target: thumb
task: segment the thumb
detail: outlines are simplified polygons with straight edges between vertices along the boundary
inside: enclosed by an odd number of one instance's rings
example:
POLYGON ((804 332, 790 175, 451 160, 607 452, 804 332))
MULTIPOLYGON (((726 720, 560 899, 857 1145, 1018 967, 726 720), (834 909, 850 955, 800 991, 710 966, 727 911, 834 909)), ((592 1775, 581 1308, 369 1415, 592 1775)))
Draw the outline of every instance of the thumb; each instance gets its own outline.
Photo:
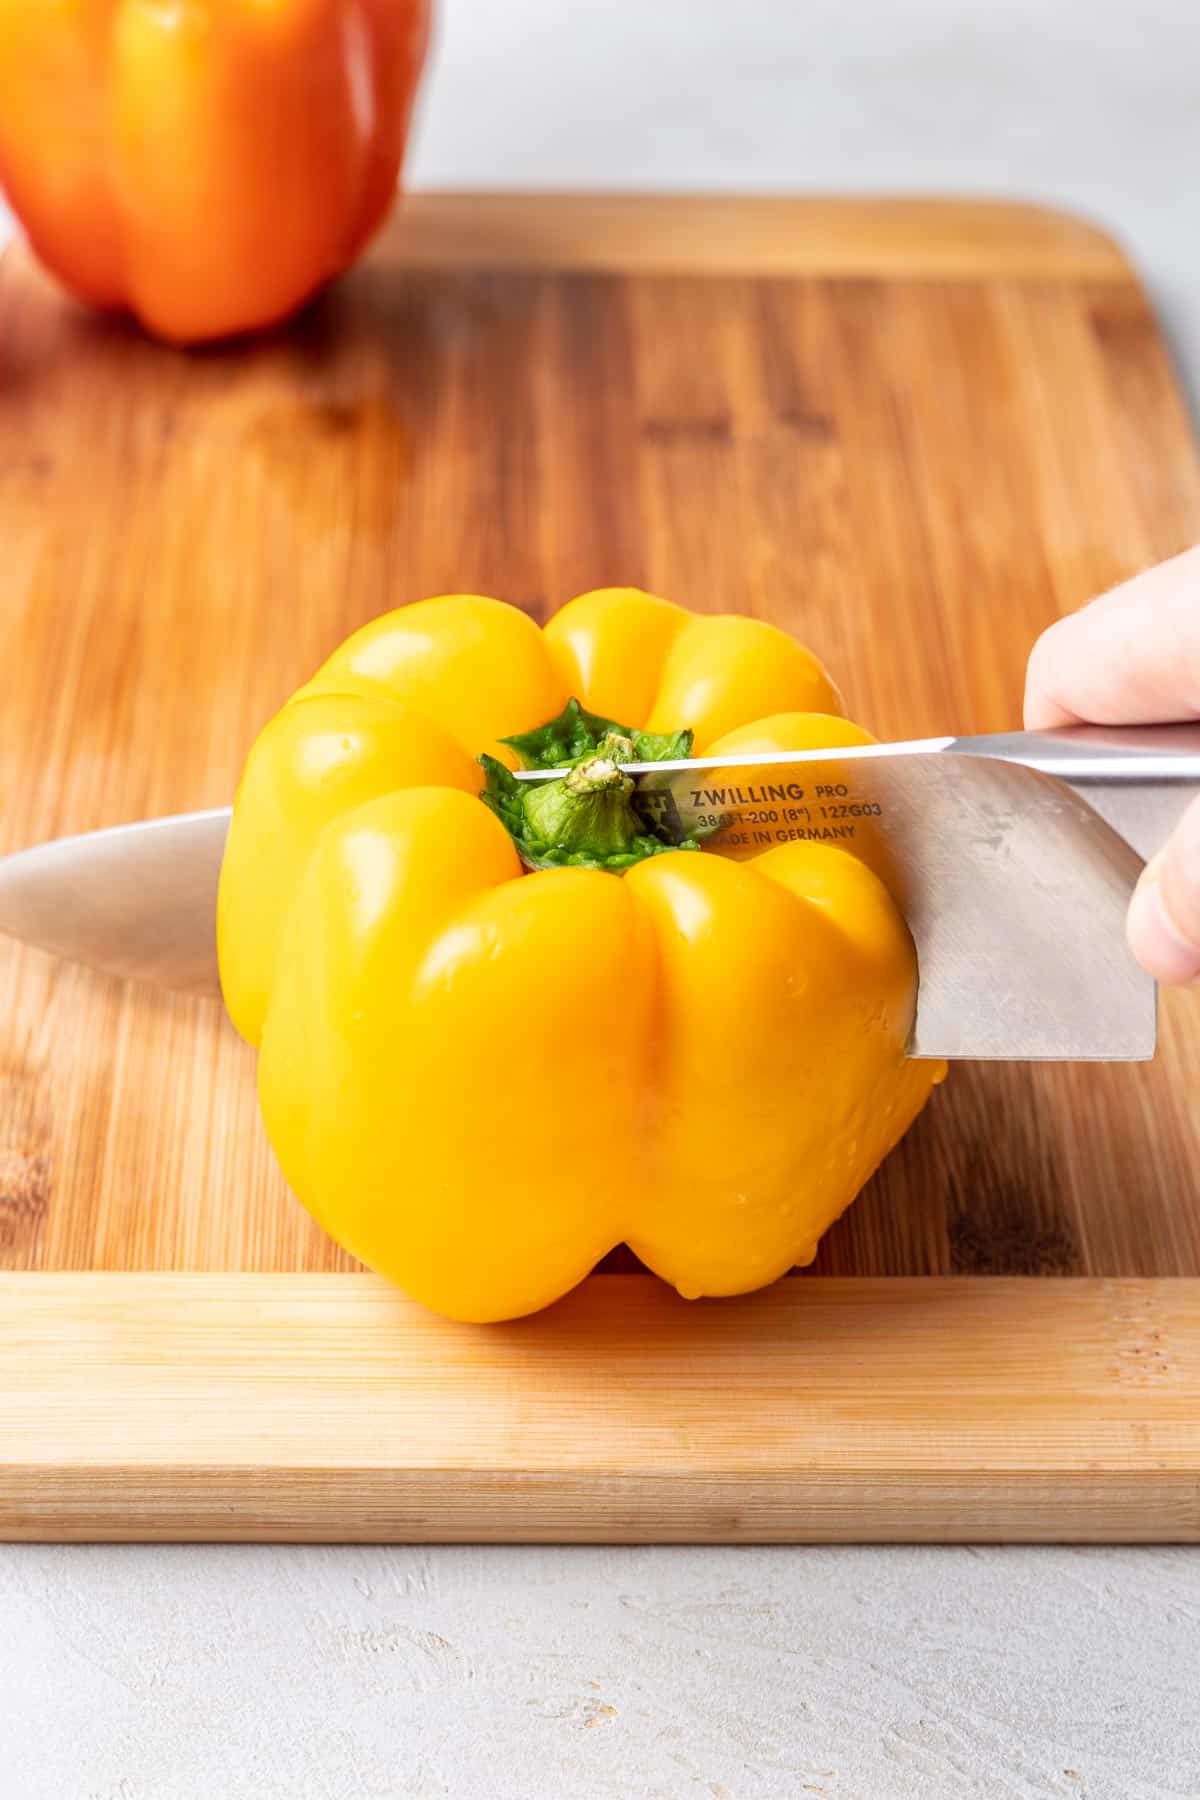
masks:
POLYGON ((1153 977, 1170 985, 1188 985, 1200 982, 1200 799, 1195 800, 1188 809, 1164 849, 1148 863, 1132 899, 1128 919, 1128 940, 1136 958, 1153 977))

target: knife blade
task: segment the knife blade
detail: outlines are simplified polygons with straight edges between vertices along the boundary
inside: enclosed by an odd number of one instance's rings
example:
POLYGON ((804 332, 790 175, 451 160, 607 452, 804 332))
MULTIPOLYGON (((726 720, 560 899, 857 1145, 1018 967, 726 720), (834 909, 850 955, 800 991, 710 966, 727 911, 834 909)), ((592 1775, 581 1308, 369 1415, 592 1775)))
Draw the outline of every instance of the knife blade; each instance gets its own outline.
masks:
MULTIPOLYGON (((1155 1052, 1155 989, 1124 947, 1123 914, 1143 860, 1161 846, 1188 800, 1200 792, 1200 724, 934 739, 774 756, 705 757, 672 764, 629 765, 641 804, 666 836, 700 827, 710 848, 739 857, 797 837, 832 843, 870 860, 904 910, 918 953, 920 988, 911 1054, 926 1057, 1034 1060, 1144 1060, 1155 1052)), ((216 809, 119 826, 52 841, 0 859, 0 932, 111 974, 194 994, 219 994, 215 934, 216 892, 230 812, 216 809)), ((565 771, 519 771, 520 780, 559 780, 565 771)))
POLYGON ((0 859, 0 932, 108 974, 149 983, 182 993, 219 995, 216 940, 216 895, 231 812, 227 807, 137 822, 50 841, 0 859))
MULTIPOLYGON (((1157 990, 1126 949, 1123 918, 1144 859, 1161 847, 1188 801, 1200 792, 1200 724, 1139 727, 1077 727, 1054 732, 930 739, 764 756, 704 757, 676 763, 626 765, 636 784, 634 803, 659 834, 674 842, 700 830, 707 848, 743 857, 795 839, 832 843, 867 860, 889 887, 906 917, 918 954, 919 1000, 910 1054, 920 1057, 1027 1060, 1146 1060, 1155 1053, 1157 990)), ((560 779, 564 771, 521 771, 520 780, 560 779)))

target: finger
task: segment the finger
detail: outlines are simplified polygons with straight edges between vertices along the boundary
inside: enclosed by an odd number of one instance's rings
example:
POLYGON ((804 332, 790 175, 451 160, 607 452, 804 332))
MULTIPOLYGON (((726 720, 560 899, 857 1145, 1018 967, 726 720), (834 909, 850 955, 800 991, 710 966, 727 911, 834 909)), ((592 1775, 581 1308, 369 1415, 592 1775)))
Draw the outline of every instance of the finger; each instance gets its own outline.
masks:
POLYGON ((1094 723, 1147 723, 1200 717, 1200 547, 1153 568, 1049 627, 1036 642, 1028 664, 1024 709, 1026 728, 1039 730, 1083 721, 1094 723))
POLYGON ((1175 986, 1200 982, 1200 798, 1192 803, 1163 851, 1147 865, 1129 908, 1128 937, 1131 949, 1144 968, 1158 980, 1175 986))

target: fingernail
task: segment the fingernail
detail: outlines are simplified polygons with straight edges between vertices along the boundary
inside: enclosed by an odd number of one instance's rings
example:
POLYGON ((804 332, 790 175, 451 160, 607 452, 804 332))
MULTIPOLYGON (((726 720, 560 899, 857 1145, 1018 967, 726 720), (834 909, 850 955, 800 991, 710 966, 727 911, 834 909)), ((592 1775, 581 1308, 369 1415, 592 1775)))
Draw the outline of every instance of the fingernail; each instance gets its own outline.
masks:
POLYGON ((1142 966, 1158 980, 1169 985, 1187 985, 1200 980, 1200 945, 1188 941, 1178 929, 1167 910, 1159 878, 1160 862, 1156 857, 1145 869, 1132 898, 1128 915, 1127 932, 1130 945, 1142 966))

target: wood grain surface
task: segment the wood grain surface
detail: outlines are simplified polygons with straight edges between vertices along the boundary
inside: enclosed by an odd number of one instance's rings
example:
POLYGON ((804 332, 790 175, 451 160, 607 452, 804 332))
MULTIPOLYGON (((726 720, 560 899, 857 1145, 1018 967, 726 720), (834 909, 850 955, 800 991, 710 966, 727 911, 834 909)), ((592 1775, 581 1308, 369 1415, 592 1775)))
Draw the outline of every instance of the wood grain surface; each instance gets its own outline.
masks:
MULTIPOLYGON (((398 602, 453 589, 498 593, 543 617, 578 590, 611 582, 637 582, 696 608, 757 612, 811 641, 843 681, 855 715, 883 735, 1003 728, 1017 720, 1024 654, 1054 614, 1200 534, 1200 486, 1187 426, 1147 303, 1104 238, 1032 209, 866 203, 574 201, 422 197, 369 263, 291 330, 251 346, 179 355, 74 309, 14 255, 0 271, 0 781, 3 848, 140 816, 226 802, 255 730, 349 629, 398 602), (660 238, 722 272, 688 277, 515 269, 521 246, 562 236, 564 257, 595 225, 605 254, 630 254, 650 215, 660 238), (779 267, 791 243, 792 272, 752 278, 724 272, 730 238, 779 267), (985 278, 941 280, 949 252, 982 259, 985 278), (496 271, 461 266, 473 226, 496 271), (857 272, 853 280, 826 273, 836 244, 857 272), (452 237, 451 270, 428 266, 452 237)), ((257 1121, 252 1059, 212 1005, 138 991, 0 944, 0 1267, 325 1270, 351 1266, 286 1195, 257 1121)), ((827 1240, 819 1267, 828 1273, 1200 1274, 1200 1067, 1200 1014, 1185 1001, 1166 1004, 1163 1055, 1149 1068, 962 1067, 866 1196, 827 1240)))
POLYGON ((540 1317, 493 1329, 456 1325, 426 1312, 372 1276, 0 1276, 6 1347, 0 1366, 0 1521, 5 1537, 561 1541, 720 1541, 1078 1539, 1194 1539, 1200 1535, 1200 1284, 1189 1282, 1035 1282, 1007 1279, 790 1282, 736 1302, 691 1305, 644 1276, 592 1281, 540 1317), (87 1370, 87 1408, 80 1411, 80 1368, 87 1370))
MULTIPOLYGON (((1200 482, 1190 430, 1150 308, 1119 250, 1085 224, 1034 208, 962 203, 422 196, 410 201, 368 262, 290 328, 247 345, 179 354, 74 308, 15 251, 0 266, 0 849, 145 815, 226 803, 255 730, 348 630, 399 602, 453 589, 497 593, 543 618, 580 589, 611 583, 641 584, 699 610, 741 610, 774 620, 813 645, 837 672, 856 716, 883 736, 1007 728, 1018 719, 1023 660, 1039 628, 1105 586, 1200 537, 1200 482)), ((91 1271, 337 1272, 353 1267, 286 1194, 257 1120, 253 1059, 212 1004, 141 991, 0 942, 0 1270, 78 1272, 79 1280, 13 1275, 0 1319, 58 1318, 63 1422, 74 1320, 90 1292, 130 1306, 155 1289, 89 1281, 91 1271)), ((817 1276, 1200 1277, 1200 1006, 1176 996, 1165 1002, 1160 1058, 1142 1067, 958 1066, 919 1124, 821 1248, 817 1276)), ((1108 1290, 1059 1284, 1052 1301, 1035 1280, 1002 1289, 1065 1352, 1108 1290)), ((256 1291, 229 1281, 169 1288, 188 1305, 155 1354, 208 1343, 190 1307, 256 1291)), ((1136 1291, 1193 1345, 1195 1299, 1150 1282, 1136 1291)), ((811 1278, 766 1305, 807 1321, 811 1278)), ((1181 1518, 1165 1476, 1148 1536, 1181 1518)), ((875 1382, 889 1367, 883 1322, 861 1371, 875 1382)), ((1181 1448, 1172 1483, 1200 1462, 1168 1416, 1161 1431, 1181 1448)), ((1153 1422, 1155 1389, 1126 1383, 1118 1389, 1153 1422)), ((1142 1485, 1171 1461, 1146 1441, 1142 1485)), ((716 1311, 686 1313, 703 1348, 716 1311)), ((506 1416, 516 1444, 531 1421, 524 1406, 506 1416)), ((842 1513, 875 1535, 881 1512, 842 1513)), ((321 1302, 300 1282, 297 1320, 321 1302)), ((22 1414, 39 1454, 54 1443, 22 1414)), ((1040 1501, 1027 1514, 1056 1535, 1040 1501)))

